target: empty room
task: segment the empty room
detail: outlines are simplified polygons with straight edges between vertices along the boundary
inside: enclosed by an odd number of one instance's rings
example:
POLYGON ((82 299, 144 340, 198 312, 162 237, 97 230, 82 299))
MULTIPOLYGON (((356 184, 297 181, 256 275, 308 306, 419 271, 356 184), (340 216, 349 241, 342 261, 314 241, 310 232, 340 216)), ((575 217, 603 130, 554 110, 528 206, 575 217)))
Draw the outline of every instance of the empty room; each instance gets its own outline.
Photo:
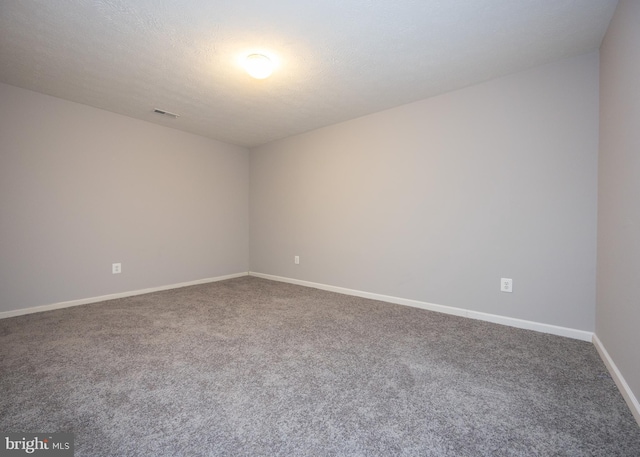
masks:
POLYGON ((0 0, 0 455, 141 456, 640 456, 640 2, 635 0, 305 1, 0 0))

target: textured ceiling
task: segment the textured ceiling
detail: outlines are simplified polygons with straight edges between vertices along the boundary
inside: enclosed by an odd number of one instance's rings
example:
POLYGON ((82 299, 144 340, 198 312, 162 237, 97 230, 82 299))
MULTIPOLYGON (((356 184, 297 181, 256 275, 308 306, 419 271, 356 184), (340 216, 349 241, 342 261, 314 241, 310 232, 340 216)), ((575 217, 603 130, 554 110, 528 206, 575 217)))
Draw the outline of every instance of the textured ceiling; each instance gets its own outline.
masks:
POLYGON ((315 1, 293 0, 0 0, 0 81, 238 145, 253 146, 431 96, 599 47, 618 0, 329 0, 315 1), (251 52, 262 52, 276 57, 279 66, 267 80, 253 80, 240 69, 237 59, 251 52), (177 119, 165 118, 152 112, 155 107, 182 115, 177 119))

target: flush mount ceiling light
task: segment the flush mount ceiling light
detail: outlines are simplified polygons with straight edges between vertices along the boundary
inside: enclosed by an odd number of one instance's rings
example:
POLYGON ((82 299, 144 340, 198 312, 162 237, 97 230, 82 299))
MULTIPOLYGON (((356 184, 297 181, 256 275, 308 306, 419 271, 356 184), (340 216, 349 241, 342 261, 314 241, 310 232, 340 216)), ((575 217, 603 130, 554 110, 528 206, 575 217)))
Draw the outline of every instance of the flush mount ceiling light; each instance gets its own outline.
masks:
POLYGON ((253 77, 257 79, 264 79, 270 76, 273 70, 273 64, 271 60, 267 57, 261 54, 251 54, 246 57, 244 61, 244 67, 248 74, 253 77))

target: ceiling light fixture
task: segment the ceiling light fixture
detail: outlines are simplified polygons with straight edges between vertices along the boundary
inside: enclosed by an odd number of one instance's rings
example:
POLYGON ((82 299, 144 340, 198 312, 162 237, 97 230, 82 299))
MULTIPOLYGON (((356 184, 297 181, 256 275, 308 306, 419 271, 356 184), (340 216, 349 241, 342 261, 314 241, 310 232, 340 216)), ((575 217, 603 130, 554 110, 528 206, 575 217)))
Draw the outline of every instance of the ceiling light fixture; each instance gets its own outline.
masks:
POLYGON ((254 78, 259 79, 264 79, 270 76, 273 70, 273 64, 271 60, 267 57, 261 54, 252 54, 247 56, 244 62, 244 67, 248 74, 254 78))

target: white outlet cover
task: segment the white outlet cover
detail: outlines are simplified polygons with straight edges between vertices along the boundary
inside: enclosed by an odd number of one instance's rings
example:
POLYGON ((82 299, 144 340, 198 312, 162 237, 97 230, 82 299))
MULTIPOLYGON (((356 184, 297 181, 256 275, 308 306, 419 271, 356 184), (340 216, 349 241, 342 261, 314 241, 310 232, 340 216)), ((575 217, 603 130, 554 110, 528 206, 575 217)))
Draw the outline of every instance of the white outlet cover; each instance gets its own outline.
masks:
POLYGON ((121 263, 113 263, 112 266, 112 274, 120 274, 121 272, 121 263))
POLYGON ((501 278, 500 289, 503 292, 507 292, 511 293, 513 288, 513 280, 510 278, 501 278))

